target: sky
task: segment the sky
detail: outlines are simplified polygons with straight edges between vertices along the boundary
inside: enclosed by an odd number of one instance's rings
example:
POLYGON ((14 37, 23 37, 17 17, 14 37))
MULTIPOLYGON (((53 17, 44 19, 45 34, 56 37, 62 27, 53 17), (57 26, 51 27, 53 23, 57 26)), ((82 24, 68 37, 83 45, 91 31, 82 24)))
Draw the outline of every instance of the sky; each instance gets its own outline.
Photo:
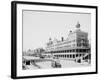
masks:
POLYGON ((24 10, 23 13, 23 51, 27 51, 28 49, 32 49, 32 50, 37 48, 41 48, 41 47, 45 48, 47 41, 48 43, 48 41, 50 37, 53 41, 53 39, 56 38, 59 40, 61 40, 61 37, 65 37, 63 38, 66 39, 70 30, 74 31, 76 27, 74 26, 78 23, 76 22, 79 22, 81 26, 80 29, 83 31, 88 32, 88 37, 90 41, 91 31, 90 32, 91 28, 91 14, 76 13, 66 12, 67 13, 59 12, 54 12, 38 11, 34 11, 24 10))

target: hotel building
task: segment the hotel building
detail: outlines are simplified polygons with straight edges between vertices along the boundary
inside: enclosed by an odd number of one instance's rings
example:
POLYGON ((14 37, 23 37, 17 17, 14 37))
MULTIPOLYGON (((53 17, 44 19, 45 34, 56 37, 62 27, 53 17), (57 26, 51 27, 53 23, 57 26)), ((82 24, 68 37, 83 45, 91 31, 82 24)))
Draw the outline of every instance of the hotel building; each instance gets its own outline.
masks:
POLYGON ((50 37, 48 44, 47 42, 47 45, 45 51, 45 56, 49 56, 49 58, 51 54, 54 58, 65 59, 74 59, 75 60, 80 58, 84 60, 85 59, 90 59, 90 46, 88 38, 88 33, 81 30, 80 27, 81 27, 79 22, 78 22, 75 27, 76 27, 75 31, 70 31, 68 35, 67 39, 64 39, 64 37, 61 38, 61 40, 54 39, 53 41, 50 37))

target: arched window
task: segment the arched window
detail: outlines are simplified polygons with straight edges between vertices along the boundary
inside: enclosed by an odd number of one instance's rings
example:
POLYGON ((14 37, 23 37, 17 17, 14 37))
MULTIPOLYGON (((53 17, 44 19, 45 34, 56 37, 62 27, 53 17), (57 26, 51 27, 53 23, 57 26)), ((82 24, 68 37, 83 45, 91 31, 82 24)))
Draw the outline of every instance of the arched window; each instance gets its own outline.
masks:
POLYGON ((75 58, 75 55, 73 53, 73 58, 75 58))
POLYGON ((81 53, 79 56, 81 57, 81 53))
POLYGON ((72 55, 70 55, 70 58, 72 58, 72 55))
POLYGON ((66 56, 69 58, 69 55, 66 56))
POLYGON ((79 52, 78 48, 77 50, 76 48, 76 52, 79 52))
POLYGON ((69 50, 66 51, 69 52, 69 50))
POLYGON ((76 54, 76 57, 78 57, 78 54, 76 54))

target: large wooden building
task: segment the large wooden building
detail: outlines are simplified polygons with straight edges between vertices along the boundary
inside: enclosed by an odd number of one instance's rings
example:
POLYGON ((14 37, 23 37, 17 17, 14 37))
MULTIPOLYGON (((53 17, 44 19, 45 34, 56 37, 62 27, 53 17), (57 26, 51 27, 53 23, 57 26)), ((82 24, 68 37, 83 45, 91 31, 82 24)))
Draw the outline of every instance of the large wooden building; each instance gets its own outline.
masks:
POLYGON ((61 40, 54 39, 53 41, 50 37, 48 44, 47 42, 47 44, 45 52, 45 55, 48 56, 52 55, 53 57, 61 59, 75 59, 80 58, 84 59, 86 55, 89 59, 90 57, 90 46, 88 38, 88 33, 81 30, 80 27, 80 23, 78 22, 75 27, 76 27, 75 31, 70 31, 68 35, 67 39, 64 39, 64 37, 61 38, 61 40))

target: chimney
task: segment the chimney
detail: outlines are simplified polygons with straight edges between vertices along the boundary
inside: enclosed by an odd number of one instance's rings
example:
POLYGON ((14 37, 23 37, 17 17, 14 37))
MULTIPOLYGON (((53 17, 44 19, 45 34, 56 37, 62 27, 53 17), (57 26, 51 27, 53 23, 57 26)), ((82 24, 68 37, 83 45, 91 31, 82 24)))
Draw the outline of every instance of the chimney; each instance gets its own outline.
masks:
POLYGON ((49 42, 50 41, 53 39, 49 38, 49 42))
POLYGON ((64 37, 61 37, 61 41, 64 41, 64 37))
POLYGON ((70 29, 70 34, 72 32, 70 29))
POLYGON ((80 28, 80 23, 78 22, 77 21, 76 28, 80 28))

